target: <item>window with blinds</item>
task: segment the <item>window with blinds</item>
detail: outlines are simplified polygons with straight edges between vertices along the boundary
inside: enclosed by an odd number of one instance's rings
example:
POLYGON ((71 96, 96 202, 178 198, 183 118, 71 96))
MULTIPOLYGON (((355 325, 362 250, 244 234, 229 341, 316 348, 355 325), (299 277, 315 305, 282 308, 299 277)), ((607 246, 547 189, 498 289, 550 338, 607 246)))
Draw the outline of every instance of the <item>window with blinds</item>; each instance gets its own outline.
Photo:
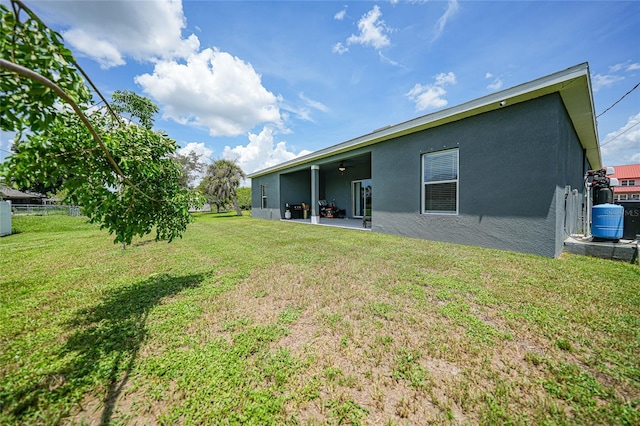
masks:
POLYGON ((426 154, 423 155, 423 204, 422 209, 423 213, 458 214, 458 149, 450 150, 426 154))
POLYGON ((267 192, 266 185, 261 185, 261 207, 262 209, 266 209, 267 207, 267 192))

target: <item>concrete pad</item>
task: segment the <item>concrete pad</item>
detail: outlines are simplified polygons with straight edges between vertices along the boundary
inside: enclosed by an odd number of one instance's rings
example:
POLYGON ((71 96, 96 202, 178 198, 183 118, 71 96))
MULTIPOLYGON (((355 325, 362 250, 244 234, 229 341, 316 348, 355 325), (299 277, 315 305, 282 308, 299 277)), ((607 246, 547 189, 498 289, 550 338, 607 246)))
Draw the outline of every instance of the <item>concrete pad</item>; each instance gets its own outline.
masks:
POLYGON ((611 241, 593 241, 592 237, 586 238, 582 236, 571 236, 564 240, 564 251, 574 254, 596 257, 605 259, 620 260, 627 262, 634 263, 638 261, 638 240, 624 240, 622 239, 617 242, 611 241))

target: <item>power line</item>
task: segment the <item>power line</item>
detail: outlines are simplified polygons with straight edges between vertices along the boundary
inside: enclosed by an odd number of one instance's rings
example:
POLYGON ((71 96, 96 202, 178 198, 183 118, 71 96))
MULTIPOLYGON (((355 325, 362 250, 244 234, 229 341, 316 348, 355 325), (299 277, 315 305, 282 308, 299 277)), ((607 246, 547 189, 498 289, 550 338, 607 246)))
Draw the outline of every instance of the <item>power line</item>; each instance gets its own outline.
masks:
POLYGON ((601 143, 600 147, 604 146, 608 144, 619 137, 620 136, 621 136, 630 130, 639 125, 640 125, 640 122, 637 123, 631 126, 622 132, 616 135, 602 144, 601 143))
POLYGON ((603 112, 596 116, 596 120, 598 118, 608 111, 621 101, 628 95, 640 86, 640 82, 639 82, 630 90, 613 104, 609 107, 603 111, 603 112))

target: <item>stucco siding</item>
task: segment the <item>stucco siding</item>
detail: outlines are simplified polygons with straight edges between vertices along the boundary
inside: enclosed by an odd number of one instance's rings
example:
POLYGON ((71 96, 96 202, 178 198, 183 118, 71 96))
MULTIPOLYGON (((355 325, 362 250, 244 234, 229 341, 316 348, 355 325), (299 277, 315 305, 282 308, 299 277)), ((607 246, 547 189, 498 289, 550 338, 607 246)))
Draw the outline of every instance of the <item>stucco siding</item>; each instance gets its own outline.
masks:
POLYGON ((580 230, 577 213, 582 210, 581 205, 584 193, 584 175, 589 168, 584 151, 564 105, 560 104, 558 112, 560 116, 557 161, 556 160, 557 185, 556 196, 557 200, 556 219, 556 237, 555 257, 559 256, 564 248, 564 241, 569 230, 576 231, 580 230), (578 204, 572 208, 572 203, 578 204), (578 193, 574 196, 574 190, 578 193))
POLYGON ((371 169, 370 160, 363 163, 356 164, 350 163, 347 159, 346 164, 347 168, 344 173, 340 173, 335 166, 334 168, 321 169, 321 175, 323 179, 321 179, 320 198, 326 200, 330 203, 335 203, 336 207, 345 210, 346 217, 351 217, 354 215, 352 201, 352 182, 358 180, 371 179, 371 169))
POLYGON ((285 203, 294 204, 310 204, 311 200, 310 188, 311 182, 311 174, 309 169, 308 169, 280 175, 280 181, 281 207, 282 215, 284 215, 285 203))
POLYGON ((366 147, 257 177, 252 180, 253 218, 278 219, 284 216, 284 203, 311 203, 311 165, 319 168, 319 196, 345 210, 348 217, 353 215, 351 203, 351 183, 355 180, 372 178, 373 182, 372 231, 453 243, 479 246, 556 257, 562 252, 567 216, 565 196, 568 190, 582 192, 582 178, 587 164, 585 152, 559 93, 552 93, 526 102, 518 103, 370 145, 366 147), (450 149, 458 150, 458 212, 454 214, 422 214, 422 171, 424 155, 450 149), (268 208, 261 208, 261 184, 268 188, 268 208), (337 167, 343 159, 347 170, 339 174, 337 167))
POLYGON ((437 218, 426 215, 406 213, 391 213, 374 211, 373 230, 377 232, 401 235, 408 237, 475 246, 543 255, 549 257, 554 257, 554 243, 553 236, 545 229, 549 222, 547 218, 510 218, 491 216, 481 218, 471 215, 462 215, 437 218))
POLYGON ((276 174, 272 174, 259 177, 252 180, 252 218, 271 219, 279 219, 281 216, 280 207, 280 191, 279 176, 276 174), (261 190, 263 185, 266 187, 267 203, 265 208, 262 207, 262 194, 261 190))
POLYGON ((512 250, 556 257, 556 198, 559 124, 565 117, 559 113, 562 102, 558 95, 550 95, 529 102, 508 107, 376 145, 372 153, 372 174, 375 181, 372 230, 428 239, 512 250), (453 148, 459 149, 459 213, 455 215, 421 214, 421 154, 453 148))

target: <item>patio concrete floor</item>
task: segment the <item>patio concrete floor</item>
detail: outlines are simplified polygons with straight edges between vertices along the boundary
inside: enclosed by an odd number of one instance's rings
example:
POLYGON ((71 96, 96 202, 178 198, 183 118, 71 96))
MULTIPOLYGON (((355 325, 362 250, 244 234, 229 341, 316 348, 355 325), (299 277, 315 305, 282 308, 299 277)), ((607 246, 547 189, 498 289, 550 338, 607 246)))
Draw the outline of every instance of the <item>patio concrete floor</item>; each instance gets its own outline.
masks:
MULTIPOLYGON (((362 227, 362 218, 320 218, 318 225, 324 226, 335 227, 357 230, 367 231, 371 231, 371 222, 368 221, 367 228, 362 227)), ((311 225, 311 219, 280 219, 285 222, 307 224, 311 225)))

